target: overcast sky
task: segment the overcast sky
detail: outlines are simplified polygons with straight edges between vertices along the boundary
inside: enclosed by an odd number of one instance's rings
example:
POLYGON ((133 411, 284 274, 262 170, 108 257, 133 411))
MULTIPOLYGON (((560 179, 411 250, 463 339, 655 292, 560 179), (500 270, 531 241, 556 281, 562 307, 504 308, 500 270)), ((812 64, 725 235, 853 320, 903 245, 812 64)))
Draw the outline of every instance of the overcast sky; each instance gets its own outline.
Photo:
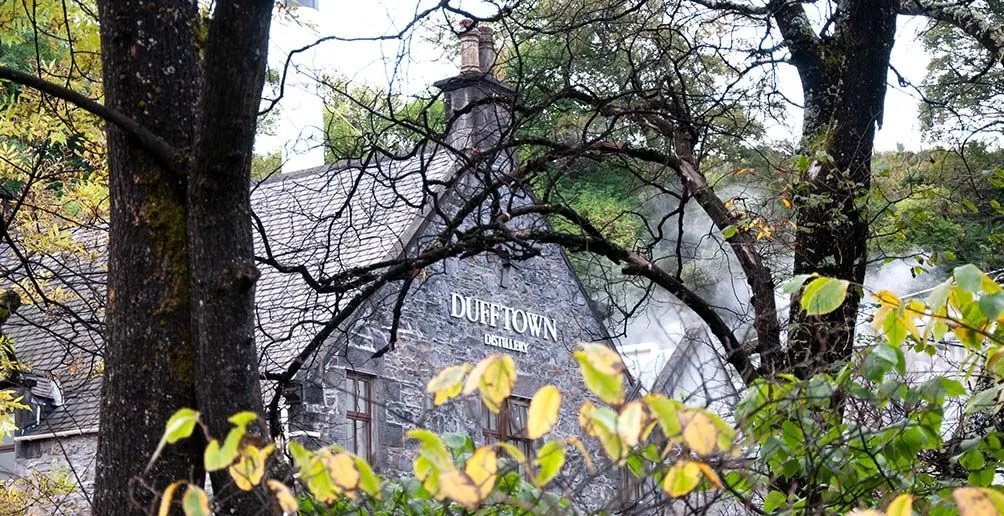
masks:
MULTIPOLYGON (((294 62, 298 65, 348 77, 353 80, 377 86, 385 86, 391 81, 406 93, 422 91, 432 82, 456 74, 458 63, 431 43, 416 40, 373 42, 326 42, 310 52, 296 56, 294 62)), ((287 52, 316 40, 320 35, 353 38, 395 33, 413 18, 417 8, 434 2, 424 0, 417 7, 415 0, 364 0, 360 1, 318 0, 320 10, 299 9, 298 17, 313 24, 315 29, 278 18, 272 32, 271 67, 280 67, 287 52)), ((907 88, 901 88, 890 71, 890 86, 887 93, 884 123, 876 139, 877 150, 894 150, 900 143, 907 149, 916 150, 923 146, 918 118, 916 95, 907 88)), ((319 138, 320 102, 315 93, 293 85, 281 104, 283 114, 278 136, 259 138, 257 152, 267 152, 290 143, 296 136, 319 138)), ((918 85, 925 76, 928 58, 915 37, 924 22, 921 18, 901 17, 892 62, 899 72, 918 85)), ((799 133, 800 113, 793 105, 787 124, 770 128, 768 134, 772 139, 793 141, 799 133)), ((799 81, 792 67, 785 67, 780 82, 783 93, 796 102, 801 98, 799 81)), ((286 171, 319 164, 320 152, 315 152, 288 164, 286 171)), ((300 142, 299 152, 304 155, 311 145, 300 142)), ((467 0, 465 7, 478 9, 472 0, 467 0)))

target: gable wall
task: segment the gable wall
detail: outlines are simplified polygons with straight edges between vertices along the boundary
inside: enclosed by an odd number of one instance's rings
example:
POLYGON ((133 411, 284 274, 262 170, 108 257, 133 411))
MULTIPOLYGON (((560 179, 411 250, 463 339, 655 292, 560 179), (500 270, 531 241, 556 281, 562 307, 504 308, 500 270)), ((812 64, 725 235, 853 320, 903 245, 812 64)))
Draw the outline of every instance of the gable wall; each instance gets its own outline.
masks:
MULTIPOLYGON (((604 340, 609 337, 592 311, 576 277, 559 247, 545 246, 541 256, 513 263, 507 278, 504 272, 503 260, 494 254, 482 254, 461 259, 455 257, 427 268, 415 282, 403 306, 398 340, 394 349, 378 359, 371 359, 373 352, 386 344, 398 284, 384 290, 347 330, 329 343, 328 352, 301 380, 304 384, 304 403, 292 419, 292 426, 312 433, 318 443, 351 443, 351 430, 344 413, 351 398, 344 391, 346 369, 374 375, 374 464, 385 476, 410 475, 415 452, 404 436, 409 428, 423 427, 438 431, 470 434, 478 445, 485 443, 480 422, 482 406, 476 395, 455 400, 434 409, 431 395, 425 392, 425 384, 443 368, 460 363, 474 364, 493 353, 504 353, 512 357, 520 375, 513 395, 529 399, 542 385, 551 383, 562 389, 562 409, 558 427, 548 438, 581 434, 577 420, 577 410, 586 397, 577 362, 571 357, 579 342, 604 340), (506 329, 501 315, 493 327, 451 316, 452 293, 550 317, 557 322, 557 341, 527 332, 522 335, 506 329), (517 339, 528 344, 526 353, 485 345, 485 334, 517 339)), ((440 226, 432 222, 422 229, 407 249, 411 253, 430 240, 440 226)), ((596 483, 596 489, 609 489, 608 479, 596 483)), ((578 454, 571 450, 568 457, 573 463, 578 454)), ((545 224, 542 219, 531 224, 545 224)))

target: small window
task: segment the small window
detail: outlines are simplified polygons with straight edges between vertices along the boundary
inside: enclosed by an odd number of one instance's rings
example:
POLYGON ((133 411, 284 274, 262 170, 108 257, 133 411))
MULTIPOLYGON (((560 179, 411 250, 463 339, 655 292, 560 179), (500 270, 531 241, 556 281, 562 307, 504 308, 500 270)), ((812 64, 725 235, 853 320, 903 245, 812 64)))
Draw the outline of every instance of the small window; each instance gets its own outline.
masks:
POLYGON ((0 480, 3 480, 14 477, 16 468, 15 453, 15 446, 12 436, 6 436, 0 443, 0 480))
MULTIPOLYGON (((486 443, 492 443, 501 441, 508 442, 516 446, 531 461, 533 456, 533 441, 527 438, 525 430, 530 399, 511 397, 505 400, 498 414, 493 413, 487 406, 482 405, 482 428, 486 443)), ((528 473, 524 471, 521 465, 521 473, 528 473)))
POLYGON ((368 462, 372 462, 372 452, 373 446, 372 439, 373 415, 372 406, 372 377, 347 370, 346 384, 349 402, 347 417, 350 427, 349 450, 358 456, 365 458, 368 462))

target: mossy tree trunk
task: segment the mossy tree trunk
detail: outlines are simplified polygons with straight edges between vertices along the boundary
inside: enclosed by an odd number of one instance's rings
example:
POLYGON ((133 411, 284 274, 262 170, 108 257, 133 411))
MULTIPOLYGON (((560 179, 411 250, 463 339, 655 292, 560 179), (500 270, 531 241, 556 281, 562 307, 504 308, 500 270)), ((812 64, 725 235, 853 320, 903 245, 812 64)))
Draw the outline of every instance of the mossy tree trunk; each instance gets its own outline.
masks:
MULTIPOLYGON (((230 429, 228 418, 239 410, 263 411, 254 339, 253 286, 258 274, 254 265, 249 193, 251 158, 259 103, 263 86, 272 0, 233 0, 216 2, 201 63, 196 39, 197 5, 189 0, 150 2, 110 0, 100 3, 104 76, 108 106, 142 125, 179 152, 170 163, 148 153, 143 144, 113 126, 109 127, 109 163, 111 171, 111 214, 106 351, 94 514, 142 514, 150 512, 154 496, 174 480, 188 480, 200 486, 204 479, 200 441, 192 438, 167 447, 149 475, 142 472, 161 438, 167 418, 180 407, 197 407, 212 436, 222 439, 230 429)), ((212 477, 220 513, 253 514, 265 510, 267 498, 235 489, 225 471, 212 477)), ((262 424, 256 429, 263 440, 268 437, 262 424)))
MULTIPOLYGON (((111 200, 105 350, 96 482, 93 502, 95 515, 145 514, 155 498, 149 490, 131 481, 141 475, 163 432, 168 417, 180 407, 195 406, 195 349, 191 338, 190 271, 186 237, 186 181, 183 175, 156 159, 117 126, 108 125, 108 152, 111 200)), ((199 62, 194 37, 198 15, 195 4, 188 0, 110 0, 100 2, 103 78, 107 106, 129 116, 178 149, 191 146, 196 119, 195 106, 199 85, 199 62)), ((201 452, 195 439, 167 448, 144 481, 148 487, 160 491, 175 479, 200 479, 201 452)))

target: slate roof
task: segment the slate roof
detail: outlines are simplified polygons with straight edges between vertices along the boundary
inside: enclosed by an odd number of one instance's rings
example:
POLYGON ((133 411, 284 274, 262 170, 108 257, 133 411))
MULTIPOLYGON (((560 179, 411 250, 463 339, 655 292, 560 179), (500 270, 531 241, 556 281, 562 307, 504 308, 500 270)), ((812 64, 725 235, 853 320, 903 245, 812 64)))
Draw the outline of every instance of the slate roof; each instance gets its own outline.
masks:
MULTIPOLYGON (((259 184, 252 192, 252 204, 267 237, 256 236, 256 255, 265 256, 266 242, 273 257, 283 266, 305 266, 314 278, 320 278, 397 256, 413 235, 429 206, 432 194, 441 188, 454 172, 454 161, 445 150, 421 155, 406 161, 386 161, 330 170, 323 167, 277 177, 259 184)), ((317 294, 299 274, 283 273, 274 268, 265 266, 256 288, 256 312, 258 323, 258 338, 263 370, 279 372, 288 364, 336 309, 339 301, 334 295, 317 294)))
MULTIPOLYGON (((275 176, 252 186, 251 200, 255 216, 257 256, 267 256, 266 247, 277 262, 288 267, 304 266, 315 279, 396 256, 421 224, 434 192, 442 188, 455 172, 454 160, 446 150, 437 149, 403 160, 374 160, 362 163, 343 163, 275 176)), ((34 305, 23 306, 3 328, 3 333, 14 339, 18 359, 30 363, 34 376, 58 378, 62 385, 64 403, 47 414, 41 424, 24 433, 22 439, 62 432, 89 432, 97 428, 100 382, 101 325, 104 288, 104 231, 98 231, 96 236, 82 237, 98 250, 98 260, 82 267, 89 272, 77 278, 90 303, 46 310, 34 305), (66 314, 78 312, 88 314, 83 321, 66 314)), ((280 372, 316 332, 318 325, 329 319, 339 301, 331 295, 317 294, 298 273, 283 273, 269 266, 259 266, 263 273, 256 287, 257 338, 263 371, 280 372)), ((79 263, 65 262, 64 269, 81 268, 79 263)), ((5 278, 17 277, 16 271, 5 270, 5 278)))

